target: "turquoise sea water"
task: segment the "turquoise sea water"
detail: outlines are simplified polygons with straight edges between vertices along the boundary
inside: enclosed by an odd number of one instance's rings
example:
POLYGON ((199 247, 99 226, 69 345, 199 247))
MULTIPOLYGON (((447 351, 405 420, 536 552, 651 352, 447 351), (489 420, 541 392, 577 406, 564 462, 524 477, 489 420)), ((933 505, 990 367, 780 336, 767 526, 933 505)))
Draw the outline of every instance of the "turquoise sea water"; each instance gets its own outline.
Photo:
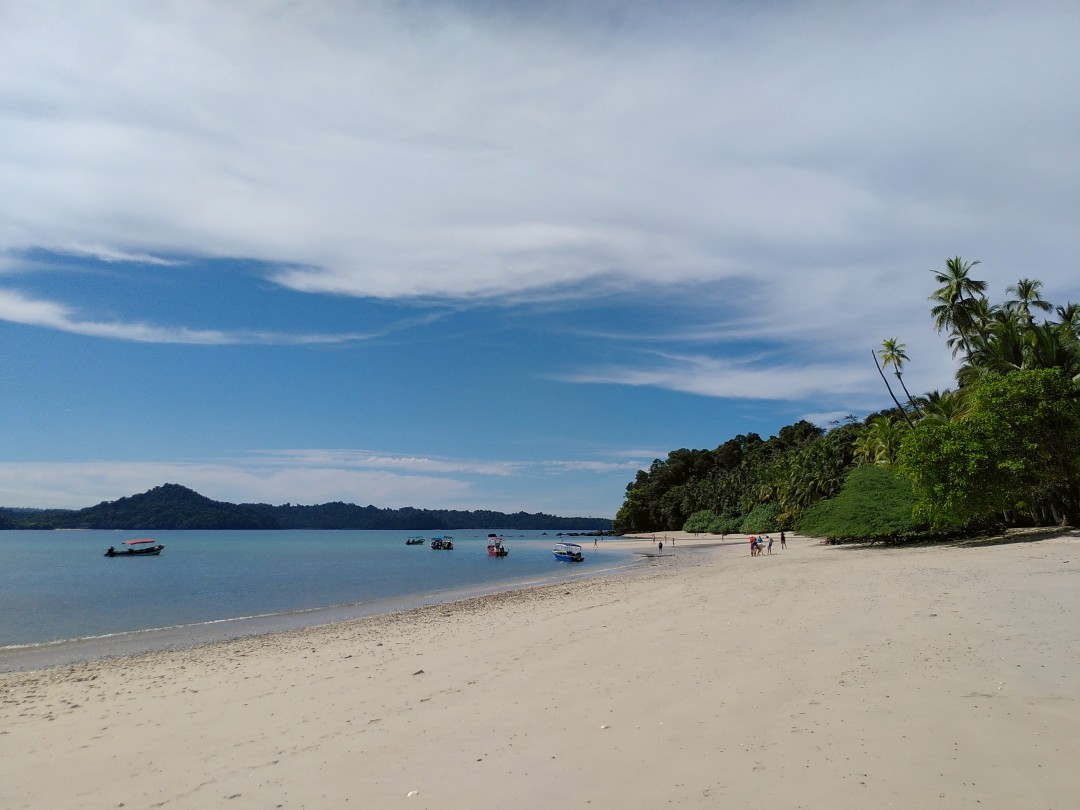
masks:
POLYGON ((511 554, 503 559, 486 556, 487 531, 433 532, 454 536, 454 551, 433 551, 427 546, 405 546, 405 539, 421 532, 387 531, 167 531, 148 533, 107 531, 0 531, 0 648, 123 634, 155 628, 184 628, 187 640, 212 639, 190 629, 248 616, 246 632, 239 622, 231 635, 314 623, 484 592, 591 574, 632 564, 635 558, 614 540, 605 538, 594 551, 592 538, 580 538, 587 559, 581 564, 558 563, 551 554, 556 532, 515 532, 502 534, 511 554), (139 537, 152 537, 167 547, 159 557, 105 558, 105 549, 139 537))

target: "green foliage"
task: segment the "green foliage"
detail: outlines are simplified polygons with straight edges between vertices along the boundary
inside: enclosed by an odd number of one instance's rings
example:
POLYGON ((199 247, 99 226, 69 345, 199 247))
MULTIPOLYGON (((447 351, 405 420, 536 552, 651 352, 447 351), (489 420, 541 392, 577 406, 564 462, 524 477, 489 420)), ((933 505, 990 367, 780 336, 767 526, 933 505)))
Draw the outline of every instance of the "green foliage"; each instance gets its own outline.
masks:
POLYGON ((914 498, 910 482, 885 466, 865 465, 851 471, 840 494, 836 498, 815 504, 795 523, 799 534, 836 540, 854 540, 867 541, 893 539, 917 534, 925 530, 926 524, 913 516, 914 498))
POLYGON ((984 297, 988 284, 971 276, 979 262, 948 258, 944 270, 932 271, 937 287, 930 295, 932 320, 954 354, 963 357, 956 389, 912 397, 901 373, 910 360, 900 340, 889 337, 873 355, 882 377, 893 394, 884 370, 891 369, 908 401, 905 406, 893 395, 896 409, 868 416, 862 426, 852 420, 825 433, 804 421, 781 429, 777 436, 766 440, 754 433, 737 436, 713 450, 677 450, 627 485, 626 499, 615 520, 615 530, 643 532, 709 525, 712 531, 769 531, 790 525, 815 534, 873 538, 908 535, 930 525, 936 531, 949 531, 986 523, 1073 522, 1080 518, 1080 305, 1071 302, 1056 308, 1042 297, 1042 282, 1024 277, 1006 290, 1012 297, 1000 306, 984 297), (883 492, 882 513, 857 514, 874 506, 863 472, 848 479, 855 462, 877 466, 891 488, 883 492), (889 467, 902 471, 912 486, 908 506, 889 467), (1036 322, 1037 314, 1054 312, 1057 318, 1036 322))
POLYGON ((952 423, 927 422, 919 424, 902 442, 899 460, 900 469, 913 482, 917 513, 928 519, 935 529, 952 529, 989 521, 1015 522, 1017 513, 1027 513, 1034 520, 1075 521, 1080 515, 1078 485, 1080 481, 1080 404, 1075 386, 1060 369, 1016 370, 1002 376, 989 375, 968 387, 966 418, 952 423))
POLYGON ((781 511, 779 505, 775 503, 759 503, 751 511, 743 520, 739 528, 739 532, 746 534, 776 531, 782 528, 791 528, 782 524, 780 517, 781 511))
POLYGON ((785 521, 816 500, 836 494, 852 462, 854 425, 840 425, 827 433, 804 420, 782 428, 777 435, 765 441, 755 433, 737 436, 713 450, 680 450, 670 453, 666 461, 655 460, 648 471, 639 471, 636 480, 627 485, 626 498, 614 521, 616 532, 649 532, 682 529, 696 512, 707 511, 719 517, 711 531, 737 532, 744 519, 761 502, 777 506, 777 520, 785 521))
POLYGON ((720 518, 711 510, 699 510, 690 516, 682 528, 683 531, 693 533, 706 533, 711 532, 711 525, 720 518))
POLYGON ((739 515, 733 514, 718 515, 711 510, 700 510, 691 515, 683 527, 683 531, 694 533, 727 534, 739 533, 743 518, 739 515))

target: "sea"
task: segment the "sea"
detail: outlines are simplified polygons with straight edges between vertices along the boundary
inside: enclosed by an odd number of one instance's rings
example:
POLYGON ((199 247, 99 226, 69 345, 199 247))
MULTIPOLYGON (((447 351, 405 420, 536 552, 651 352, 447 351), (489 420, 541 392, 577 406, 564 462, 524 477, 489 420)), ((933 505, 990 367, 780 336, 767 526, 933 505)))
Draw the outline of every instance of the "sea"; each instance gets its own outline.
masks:
POLYGON ((495 592, 603 574, 630 567, 642 560, 613 538, 571 538, 540 531, 498 532, 511 552, 504 558, 487 556, 488 530, 446 532, 321 530, 128 532, 87 530, 0 531, 0 671, 174 647, 324 623, 495 592), (120 549, 125 540, 151 537, 166 547, 160 556, 107 558, 103 554, 110 545, 120 549), (562 539, 581 543, 586 560, 576 564, 556 561, 550 549, 562 539), (434 536, 453 536, 454 551, 434 551, 428 545, 434 536), (423 535, 426 544, 408 546, 405 539, 423 535))

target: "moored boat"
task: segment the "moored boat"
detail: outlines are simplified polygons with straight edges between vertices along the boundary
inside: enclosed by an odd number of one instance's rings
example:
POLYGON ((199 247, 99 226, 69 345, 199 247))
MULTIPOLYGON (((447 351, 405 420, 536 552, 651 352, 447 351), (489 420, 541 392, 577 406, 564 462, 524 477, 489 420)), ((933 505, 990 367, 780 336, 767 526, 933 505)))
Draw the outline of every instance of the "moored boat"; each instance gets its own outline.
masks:
POLYGON ((103 555, 107 557, 132 556, 158 556, 164 548, 164 545, 158 543, 152 539, 140 539, 124 541, 123 545, 128 547, 124 549, 118 550, 111 546, 103 555))
POLYGON ((488 538, 487 552, 489 556, 504 557, 509 554, 509 550, 503 543, 503 539, 494 533, 489 533, 488 538))
POLYGON ((422 545, 426 543, 426 539, 421 536, 409 537, 404 543, 409 546, 416 545, 422 545))
POLYGON ((574 543, 567 543, 561 542, 556 544, 552 551, 557 560, 572 562, 582 562, 584 558, 581 551, 581 545, 574 543))
POLYGON ((436 536, 431 542, 430 547, 434 550, 453 550, 453 538, 449 536, 436 536))

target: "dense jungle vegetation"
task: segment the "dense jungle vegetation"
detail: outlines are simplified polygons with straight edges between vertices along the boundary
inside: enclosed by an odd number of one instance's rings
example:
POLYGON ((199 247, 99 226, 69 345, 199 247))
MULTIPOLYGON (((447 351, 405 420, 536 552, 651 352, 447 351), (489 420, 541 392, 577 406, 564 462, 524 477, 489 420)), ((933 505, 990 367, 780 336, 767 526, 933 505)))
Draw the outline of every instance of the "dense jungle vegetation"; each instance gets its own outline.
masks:
POLYGON ((929 296, 933 323, 960 364, 955 388, 912 396, 904 380, 905 345, 894 338, 885 339, 872 357, 896 407, 858 419, 851 417, 824 430, 804 421, 785 427, 768 440, 752 433, 735 437, 713 450, 674 450, 627 485, 625 501, 614 519, 617 532, 689 531, 723 533, 789 530, 833 539, 890 540, 1031 525, 1075 525, 1080 516, 1080 305, 1071 302, 1056 307, 1042 297, 1042 281, 1024 278, 1006 289, 1007 300, 994 304, 986 296, 987 283, 971 276, 977 263, 954 257, 933 274, 936 287, 929 296))

